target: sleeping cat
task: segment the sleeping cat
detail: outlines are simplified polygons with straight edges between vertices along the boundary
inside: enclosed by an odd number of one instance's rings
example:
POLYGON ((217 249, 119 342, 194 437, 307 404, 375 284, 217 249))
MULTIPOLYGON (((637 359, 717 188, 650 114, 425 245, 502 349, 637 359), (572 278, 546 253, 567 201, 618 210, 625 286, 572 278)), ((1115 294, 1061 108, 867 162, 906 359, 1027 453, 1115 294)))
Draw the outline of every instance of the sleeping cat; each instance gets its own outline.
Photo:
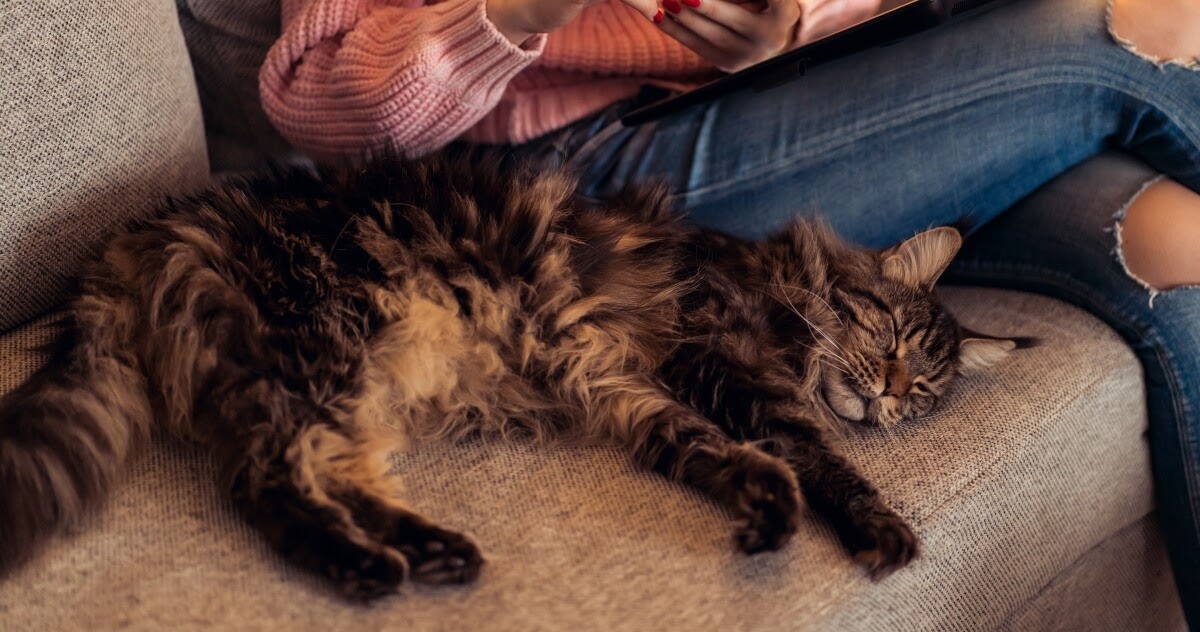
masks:
POLYGON ((225 186, 166 209, 118 234, 84 274, 51 363, 0 402, 0 570, 26 560, 44 537, 76 520, 106 495, 129 456, 155 428, 211 446, 222 460, 232 498, 240 512, 283 554, 335 581, 347 594, 364 599, 394 591, 404 580, 453 584, 477 578, 483 559, 472 540, 435 524, 403 502, 388 454, 415 442, 480 435, 620 444, 639 465, 709 493, 732 514, 736 546, 748 553, 779 549, 796 531, 802 497, 835 528, 847 550, 876 578, 903 566, 918 553, 917 537, 832 445, 841 419, 887 426, 930 413, 959 372, 996 362, 1017 342, 965 334, 932 294, 932 286, 962 242, 953 228, 935 228, 881 253, 848 246, 819 221, 802 220, 760 242, 687 227, 658 188, 636 190, 601 206, 583 208, 571 177, 505 164, 497 157, 445 155, 413 161, 386 158, 364 168, 290 173, 225 186))

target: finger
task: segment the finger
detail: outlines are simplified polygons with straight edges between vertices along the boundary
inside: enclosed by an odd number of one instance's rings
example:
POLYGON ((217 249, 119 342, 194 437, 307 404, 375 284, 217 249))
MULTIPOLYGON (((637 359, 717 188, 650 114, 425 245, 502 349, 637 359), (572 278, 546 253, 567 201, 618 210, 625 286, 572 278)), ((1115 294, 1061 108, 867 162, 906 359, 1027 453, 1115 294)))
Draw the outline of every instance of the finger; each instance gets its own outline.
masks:
POLYGON ((683 13, 691 12, 705 17, 748 39, 757 40, 776 32, 789 31, 798 22, 800 15, 800 3, 796 0, 769 0, 765 2, 741 3, 724 0, 691 0, 690 8, 683 13))
MULTIPOLYGON (((760 13, 764 16, 774 18, 775 25, 783 25, 789 32, 793 31, 801 18, 803 0, 766 0, 766 8, 760 13)), ((869 0, 877 2, 880 0, 869 0)))
POLYGON ((658 0, 620 0, 626 5, 636 10, 649 20, 653 22, 659 23, 663 21, 664 12, 660 6, 658 0))
POLYGON ((674 19, 669 18, 659 24, 659 28, 668 35, 675 39, 707 60, 720 70, 727 72, 733 70, 730 66, 731 61, 730 56, 726 49, 719 48, 697 34, 674 19))
MULTIPOLYGON (((708 16, 685 8, 677 12, 672 4, 678 0, 666 0, 663 5, 670 13, 671 19, 666 22, 674 22, 716 49, 735 54, 747 51, 753 46, 753 40, 708 16)), ((713 4, 720 0, 708 0, 713 4)), ((665 22, 662 26, 666 28, 665 22)))
MULTIPOLYGON (((793 0, 789 1, 790 10, 781 9, 779 13, 787 13, 790 17, 761 12, 757 13, 745 3, 737 4, 723 0, 691 0, 700 4, 690 10, 685 9, 675 17, 678 22, 717 48, 725 51, 731 65, 739 69, 771 57, 786 49, 794 40, 794 30, 799 17, 799 4, 793 0)), ((664 5, 669 9, 675 0, 671 0, 664 5)), ((761 8, 763 4, 757 3, 753 8, 761 8)), ((731 71, 728 66, 721 70, 731 71)))
POLYGON ((802 43, 806 43, 851 26, 876 14, 880 4, 879 0, 800 0, 802 17, 797 39, 802 43))
POLYGON ((676 16, 687 28, 693 28, 692 24, 700 24, 694 18, 701 17, 728 30, 747 38, 752 37, 757 33, 759 15, 727 0, 691 0, 683 3, 687 6, 676 16))
MULTIPOLYGON (((802 12, 801 6, 807 4, 812 4, 814 0, 764 0, 767 6, 763 12, 781 17, 788 18, 792 20, 797 20, 802 12)), ((881 0, 869 0, 877 3, 881 0)), ((821 2, 821 0, 815 0, 815 2, 821 2)), ((839 0, 832 0, 836 2, 839 0)))

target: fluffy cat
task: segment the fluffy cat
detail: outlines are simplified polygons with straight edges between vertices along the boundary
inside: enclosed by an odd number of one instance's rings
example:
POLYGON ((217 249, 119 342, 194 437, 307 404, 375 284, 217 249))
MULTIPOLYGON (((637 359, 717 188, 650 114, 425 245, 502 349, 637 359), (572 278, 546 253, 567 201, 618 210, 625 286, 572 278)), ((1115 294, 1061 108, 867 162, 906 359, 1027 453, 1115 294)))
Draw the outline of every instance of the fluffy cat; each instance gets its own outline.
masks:
POLYGON ((474 542, 419 515, 399 494, 387 455, 413 442, 491 435, 621 444, 638 464, 713 495, 734 518, 736 545, 748 553, 781 548, 796 530, 802 496, 834 526, 847 550, 876 578, 905 565, 918 553, 918 538, 832 445, 841 419, 888 425, 929 413, 960 371, 998 361, 1017 342, 967 335, 937 302, 931 288, 962 242, 953 228, 934 228, 882 253, 850 247, 818 221, 800 220, 766 240, 753 242, 686 226, 659 189, 640 189, 597 208, 582 208, 570 177, 505 164, 497 158, 439 156, 415 161, 384 159, 364 168, 290 173, 227 185, 161 211, 118 234, 82 276, 52 362, 0 402, 0 569, 27 559, 46 536, 78 519, 108 493, 128 457, 156 429, 208 445, 220 456, 235 506, 281 553, 332 579, 349 595, 368 598, 393 591, 405 580, 448 584, 476 579, 483 560, 474 542))

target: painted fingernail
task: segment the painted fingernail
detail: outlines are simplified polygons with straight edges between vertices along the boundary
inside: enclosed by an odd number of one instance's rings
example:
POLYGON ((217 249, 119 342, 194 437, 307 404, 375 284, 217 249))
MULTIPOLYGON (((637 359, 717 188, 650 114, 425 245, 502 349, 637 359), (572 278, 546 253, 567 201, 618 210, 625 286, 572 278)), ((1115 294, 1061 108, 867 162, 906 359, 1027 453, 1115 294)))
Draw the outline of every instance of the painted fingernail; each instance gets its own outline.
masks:
POLYGON ((682 11, 682 7, 678 0, 663 0, 662 4, 665 9, 670 12, 674 14, 678 14, 682 11))
POLYGON ((682 0, 683 3, 692 8, 696 8, 700 6, 701 0, 682 0))
MULTIPOLYGON (((655 14, 653 18, 653 23, 657 24, 661 23, 664 19, 665 15, 662 9, 658 9, 655 14)), ((690 0, 684 0, 686 2, 690 0)))

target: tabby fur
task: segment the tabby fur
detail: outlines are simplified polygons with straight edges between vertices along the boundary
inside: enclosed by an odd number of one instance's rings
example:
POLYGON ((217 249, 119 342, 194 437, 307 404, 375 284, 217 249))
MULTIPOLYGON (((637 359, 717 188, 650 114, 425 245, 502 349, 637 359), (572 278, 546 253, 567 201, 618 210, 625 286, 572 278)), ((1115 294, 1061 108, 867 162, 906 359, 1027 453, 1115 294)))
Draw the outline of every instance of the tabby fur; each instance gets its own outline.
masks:
POLYGON ((688 227, 659 188, 640 188, 598 207, 578 202, 573 179, 474 154, 413 160, 383 159, 365 167, 312 173, 301 170, 230 184, 168 207, 116 235, 83 275, 51 363, 0 402, 0 568, 12 568, 30 556, 46 536, 77 521, 111 490, 130 455, 156 430, 200 442, 218 453, 234 504, 276 549, 362 599, 392 592, 403 582, 456 583, 476 579, 483 560, 474 542, 427 519, 404 501, 388 455, 413 443, 481 436, 621 444, 638 464, 709 493, 730 511, 738 547, 748 553, 781 548, 796 531, 802 496, 833 525, 848 551, 876 578, 905 565, 919 552, 916 535, 835 447, 841 418, 886 425, 929 413, 963 367, 986 366, 1015 346, 1013 341, 967 336, 936 300, 931 286, 961 243, 957 231, 936 228, 882 253, 848 246, 817 220, 801 220, 761 242, 688 227))

